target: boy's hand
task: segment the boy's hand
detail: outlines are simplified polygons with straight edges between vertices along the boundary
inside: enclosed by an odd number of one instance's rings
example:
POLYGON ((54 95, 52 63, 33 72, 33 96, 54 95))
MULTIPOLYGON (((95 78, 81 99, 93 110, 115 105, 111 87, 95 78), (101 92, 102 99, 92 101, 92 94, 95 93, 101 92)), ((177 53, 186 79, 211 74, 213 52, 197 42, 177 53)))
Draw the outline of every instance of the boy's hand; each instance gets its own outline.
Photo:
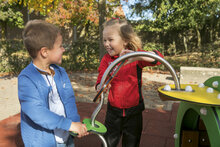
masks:
POLYGON ((86 125, 81 123, 82 122, 72 122, 71 126, 70 127, 69 131, 71 131, 75 133, 79 133, 78 134, 77 138, 78 136, 79 138, 85 136, 89 134, 89 132, 87 132, 87 130, 86 125))

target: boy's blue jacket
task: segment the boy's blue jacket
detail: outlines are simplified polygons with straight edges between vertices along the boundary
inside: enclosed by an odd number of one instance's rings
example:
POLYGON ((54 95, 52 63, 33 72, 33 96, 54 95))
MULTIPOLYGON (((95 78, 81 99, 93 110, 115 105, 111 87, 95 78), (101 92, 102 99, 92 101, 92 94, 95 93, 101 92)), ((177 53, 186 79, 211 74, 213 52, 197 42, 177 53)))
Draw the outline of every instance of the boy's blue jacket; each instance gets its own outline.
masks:
POLYGON ((51 87, 47 85, 46 81, 44 79, 37 69, 34 66, 32 62, 18 75, 18 93, 19 99, 21 106, 21 132, 23 141, 25 146, 30 147, 28 146, 35 147, 55 147, 56 143, 53 131, 56 127, 57 128, 69 131, 70 126, 72 121, 75 122, 79 122, 80 119, 75 102, 75 98, 71 83, 68 76, 66 72, 63 68, 56 65, 51 65, 55 71, 54 80, 55 80, 58 92, 65 109, 66 117, 60 116, 54 113, 49 110, 48 96, 51 89, 51 87))

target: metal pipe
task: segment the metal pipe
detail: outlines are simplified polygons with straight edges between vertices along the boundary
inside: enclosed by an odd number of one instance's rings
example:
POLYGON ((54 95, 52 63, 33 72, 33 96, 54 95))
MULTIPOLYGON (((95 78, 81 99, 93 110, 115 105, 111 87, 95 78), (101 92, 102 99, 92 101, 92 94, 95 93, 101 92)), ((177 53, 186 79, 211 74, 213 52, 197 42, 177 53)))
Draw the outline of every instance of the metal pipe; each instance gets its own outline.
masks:
POLYGON ((104 147, 107 147, 107 143, 105 139, 102 135, 98 134, 97 134, 99 138, 100 138, 102 142, 104 147))
POLYGON ((106 70, 101 80, 100 86, 102 86, 102 85, 106 79, 109 73, 118 63, 131 57, 141 56, 145 56, 153 58, 157 60, 166 66, 170 72, 173 78, 174 78, 175 88, 178 90, 180 90, 180 85, 179 80, 174 69, 173 68, 165 59, 155 54, 148 52, 131 52, 133 53, 128 53, 118 58, 113 62, 112 62, 106 70))

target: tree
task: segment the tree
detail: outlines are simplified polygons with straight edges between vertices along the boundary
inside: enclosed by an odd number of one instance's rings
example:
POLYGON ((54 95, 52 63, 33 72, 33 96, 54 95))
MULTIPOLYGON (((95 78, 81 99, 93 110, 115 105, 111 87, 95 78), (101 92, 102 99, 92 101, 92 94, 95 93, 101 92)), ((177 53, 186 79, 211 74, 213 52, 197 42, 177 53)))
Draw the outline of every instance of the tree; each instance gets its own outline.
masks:
POLYGON ((96 2, 92 0, 88 1, 80 0, 70 1, 72 0, 66 0, 64 4, 64 2, 59 3, 58 7, 59 8, 55 10, 48 13, 48 16, 46 20, 50 22, 58 25, 68 30, 70 30, 71 36, 73 36, 75 42, 78 37, 76 37, 76 31, 80 32, 79 35, 79 37, 89 37, 85 35, 87 35, 88 27, 92 27, 88 25, 93 25, 98 26, 98 13, 96 7, 97 9, 97 2, 96 2), (77 28, 77 30, 73 30, 73 28, 77 28))
POLYGON ((12 3, 10 4, 6 2, 5 2, 2 0, 0 0, 0 19, 1 35, 3 39, 6 39, 7 37, 7 27, 16 27, 23 28, 23 14, 19 11, 18 6, 16 3, 12 3))
POLYGON ((24 7, 27 7, 30 12, 30 13, 34 11, 36 13, 40 13, 40 14, 45 16, 46 15, 51 11, 55 9, 57 9, 58 4, 61 2, 66 1, 64 0, 2 0, 8 2, 9 4, 14 3, 16 3, 24 7))
POLYGON ((101 59, 105 52, 103 48, 102 37, 102 29, 103 31, 102 25, 106 19, 114 17, 126 17, 121 13, 121 9, 120 2, 116 0, 110 0, 106 2, 106 0, 89 0, 91 1, 79 0, 72 1, 70 0, 66 0, 64 4, 64 2, 62 2, 58 4, 58 8, 48 13, 48 17, 47 19, 48 21, 59 25, 67 29, 70 29, 74 37, 72 38, 77 38, 81 39, 82 38, 86 39, 95 40, 99 39, 99 51, 100 59, 101 59), (76 28, 77 27, 77 29, 71 30, 71 28, 76 28), (76 37, 76 34, 78 36, 80 37, 76 37), (79 33, 75 33, 77 32, 75 31, 79 32, 79 33))
POLYGON ((104 52, 103 48, 104 49, 103 43, 102 39, 103 41, 103 36, 102 31, 103 33, 103 28, 102 24, 104 23, 106 15, 106 0, 99 0, 99 15, 100 13, 99 18, 99 32, 100 36, 99 47, 99 52, 100 50, 99 56, 100 62, 102 58, 103 57, 105 52, 104 52))
POLYGON ((200 51, 202 43, 201 40, 201 30, 206 26, 207 20, 219 19, 219 14, 220 6, 219 4, 220 0, 183 0, 185 1, 177 0, 159 0, 161 1, 153 0, 143 0, 130 7, 134 8, 134 12, 140 15, 141 15, 143 11, 149 11, 153 13, 153 16, 151 25, 149 29, 149 30, 159 32, 168 32, 172 31, 173 32, 175 31, 181 33, 184 39, 183 38, 185 46, 186 48, 187 46, 187 31, 193 30, 197 36, 197 47, 200 51))
POLYGON ((108 18, 117 17, 124 17, 122 13, 120 13, 120 1, 114 0, 98 0, 100 1, 94 0, 56 0, 39 0, 35 1, 31 0, 4 0, 11 4, 11 3, 15 3, 27 8, 29 11, 29 13, 34 13, 44 15, 47 21, 55 24, 60 26, 65 29, 69 30, 69 35, 75 41, 82 38, 86 39, 95 40, 100 39, 100 57, 104 55, 102 44, 102 25, 104 21, 108 18))

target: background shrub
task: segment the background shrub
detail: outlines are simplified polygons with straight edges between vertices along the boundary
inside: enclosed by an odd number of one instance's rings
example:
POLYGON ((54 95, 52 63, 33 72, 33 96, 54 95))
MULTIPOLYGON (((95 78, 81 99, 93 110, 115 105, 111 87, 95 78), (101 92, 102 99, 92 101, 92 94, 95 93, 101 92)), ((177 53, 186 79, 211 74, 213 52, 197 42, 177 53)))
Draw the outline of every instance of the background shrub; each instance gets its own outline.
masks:
MULTIPOLYGON (((83 71, 97 71, 99 64, 99 42, 85 41, 78 41, 72 44, 68 44, 64 45, 66 51, 64 52, 62 65, 61 66, 65 68, 68 72, 83 71)), ((165 56, 165 58, 173 67, 177 72, 179 71, 181 66, 207 67, 220 68, 220 56, 219 54, 220 50, 219 45, 220 47, 220 41, 213 44, 204 44, 202 52, 193 52, 189 54, 185 54, 165 56)), ((30 63, 31 59, 23 45, 22 40, 11 40, 7 41, 3 40, 0 43, 0 72, 9 72, 7 73, 18 75, 22 69, 26 67, 30 63)), ((163 48, 162 44, 150 43, 144 45, 144 50, 150 51, 151 50, 158 50, 163 53, 163 48)), ((165 71, 167 70, 163 64, 162 66, 150 67, 144 68, 147 70, 160 70, 165 71)))

